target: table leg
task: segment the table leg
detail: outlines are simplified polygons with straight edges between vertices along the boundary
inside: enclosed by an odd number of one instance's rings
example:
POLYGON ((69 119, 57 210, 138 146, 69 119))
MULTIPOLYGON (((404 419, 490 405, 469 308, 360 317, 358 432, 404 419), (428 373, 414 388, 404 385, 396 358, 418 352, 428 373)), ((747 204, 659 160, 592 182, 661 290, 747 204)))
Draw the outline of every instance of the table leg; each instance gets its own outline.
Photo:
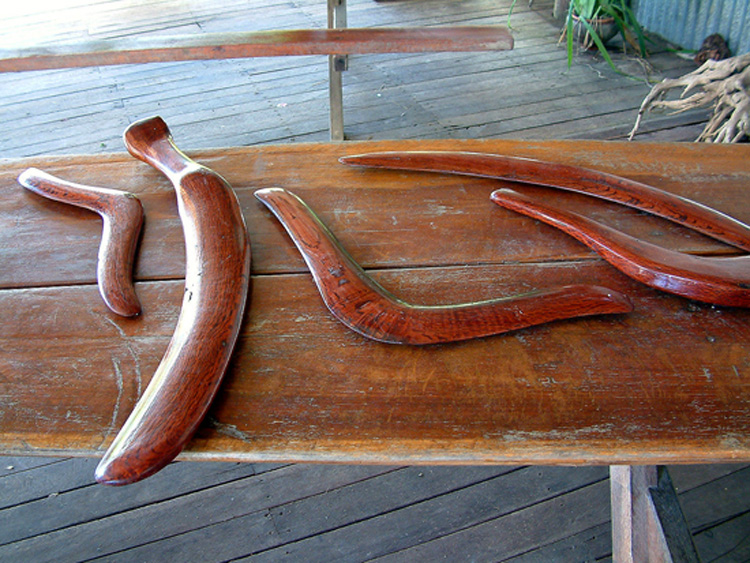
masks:
POLYGON ((668 562, 700 562, 688 527, 678 501, 677 496, 666 468, 662 466, 630 466, 618 465, 610 467, 612 513, 613 559, 615 563, 668 562))

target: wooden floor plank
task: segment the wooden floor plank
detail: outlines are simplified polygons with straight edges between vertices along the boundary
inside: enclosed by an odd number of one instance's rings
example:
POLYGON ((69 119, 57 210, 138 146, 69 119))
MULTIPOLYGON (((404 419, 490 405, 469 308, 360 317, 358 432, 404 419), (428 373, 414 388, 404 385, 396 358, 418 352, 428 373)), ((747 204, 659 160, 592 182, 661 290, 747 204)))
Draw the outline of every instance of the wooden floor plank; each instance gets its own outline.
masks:
MULTIPOLYGON (((310 139, 310 135, 318 135, 313 138, 323 137, 325 133, 324 126, 326 118, 326 113, 324 106, 320 107, 316 106, 315 111, 319 115, 313 128, 307 127, 300 131, 288 130, 280 135, 273 136, 268 134, 270 127, 265 128, 266 133, 257 136, 259 142, 269 142, 275 140, 289 139, 293 137, 310 139)), ((46 152, 65 152, 65 149, 72 150, 89 150, 92 146, 88 144, 83 145, 76 141, 75 137, 80 134, 80 129, 65 127, 66 131, 61 138, 59 143, 54 145, 36 143, 34 147, 27 145, 22 145, 19 149, 23 147, 28 152, 33 150, 35 154, 46 152)), ((357 105, 351 106, 351 119, 356 128, 350 135, 353 138, 369 138, 373 136, 373 132, 386 131, 393 128, 391 123, 386 120, 381 127, 376 124, 370 128, 370 132, 358 133, 374 121, 372 117, 365 117, 364 122, 357 109, 357 105), (360 123, 365 125, 361 128, 360 123)), ((429 112, 422 115, 411 112, 407 115, 400 115, 404 112, 392 111, 390 113, 396 117, 395 122, 399 119, 403 122, 413 119, 415 123, 434 121, 434 112, 429 112)), ((163 91, 153 97, 152 105, 154 102, 163 107, 172 103, 180 103, 180 95, 189 92, 181 92, 182 89, 178 87, 174 94, 170 96, 163 91)), ((142 117, 147 110, 142 109, 140 104, 132 105, 124 99, 120 98, 119 103, 128 104, 127 113, 131 116, 135 116, 128 118, 142 117)), ((461 127, 454 127, 453 130, 449 129, 446 131, 450 134, 486 136, 490 134, 461 127)), ((523 30, 527 20, 533 20, 535 16, 535 12, 527 11, 517 14, 516 20, 519 30, 523 30)), ((272 116, 268 121, 272 124, 275 120, 277 124, 284 121, 284 117, 275 114, 273 109, 269 109, 274 106, 273 101, 269 100, 262 104, 267 106, 272 116)), ((442 60, 451 60, 442 55, 440 55, 435 64, 428 64, 426 65, 421 62, 415 62, 415 64, 421 64, 422 68, 433 69, 440 69, 443 65, 442 60)), ((324 77, 324 73, 320 73, 323 74, 317 80, 318 86, 320 93, 320 104, 325 104, 324 77)), ((299 115, 303 116, 302 119, 296 119, 301 123, 308 121, 305 117, 310 114, 309 110, 302 103, 299 107, 299 115)), ((399 135, 418 134, 423 130, 414 126, 407 126, 399 135)), ((439 136, 441 132, 445 133, 446 129, 439 127, 428 128, 425 132, 431 136, 439 136)), ((408 58, 404 58, 404 62, 407 66, 405 68, 405 73, 401 74, 400 78, 418 76, 420 74, 410 71, 408 67, 408 58)), ((103 142, 109 147, 117 148, 116 136, 111 136, 103 142)), ((290 118, 294 119, 294 104, 287 103, 286 119, 290 118)), ((428 81, 421 90, 426 91, 435 92, 443 90, 442 86, 433 88, 428 81)), ((222 126, 217 134, 209 137, 212 141, 216 138, 217 142, 213 146, 219 146, 222 135, 221 131, 227 129, 222 126)), ((499 21, 503 19, 499 14, 488 14, 480 17, 486 19, 490 19, 495 22, 499 21)), ((500 72, 503 67, 507 66, 503 57, 496 60, 500 63, 495 73, 500 72)), ((477 58, 477 63, 481 67, 493 59, 483 58, 477 58)), ((526 54, 520 54, 521 59, 517 59, 512 64, 524 64, 524 58, 529 56, 526 54)), ((451 76, 453 68, 448 67, 443 72, 443 76, 451 76)), ((394 66, 392 62, 385 61, 385 68, 398 68, 399 64, 394 66)), ((372 106, 373 102, 362 101, 364 102, 358 105, 366 109, 368 105, 372 106)), ((394 100, 394 109, 404 105, 402 101, 394 100)), ((564 56, 561 50, 555 48, 556 58, 564 56)), ((201 88, 201 79, 193 87, 198 92, 201 88)), ((203 100, 195 102, 205 104, 205 96, 210 95, 210 90, 204 94, 203 100)), ((126 84, 121 84, 117 90, 127 91, 126 84)), ((183 113, 190 113, 194 108, 188 105, 183 113)), ((486 112, 483 111, 474 118, 481 120, 486 112)), ((214 105, 222 106, 220 98, 214 100, 214 105)), ((289 80, 285 83, 294 85, 299 83, 299 81, 289 80)), ((149 101, 143 98, 144 107, 149 108, 149 101)), ((44 122, 47 128, 54 126, 54 123, 44 122)), ((406 91, 401 94, 407 96, 406 100, 412 95, 406 91)), ((399 78, 399 75, 393 75, 393 70, 388 70, 390 75, 399 78)), ((252 141, 253 135, 248 135, 245 139, 252 141)), ((153 90, 154 84, 148 84, 147 88, 153 90)), ((523 38, 532 37, 527 31, 523 38)), ((261 86, 257 91, 262 92, 265 91, 261 86)), ((544 22, 547 27, 551 26, 549 22, 544 22)), ((563 91, 562 95, 568 95, 569 93, 563 91)), ((372 112, 365 112, 365 116, 369 115, 372 112)), ((353 67, 352 73, 356 72, 356 68, 353 67)), ((375 11, 382 14, 383 10, 375 11)), ((353 90, 353 95, 356 95, 356 90, 353 90)), ((254 97, 249 100, 253 103, 254 97)), ((462 61, 466 61, 466 59, 458 59, 462 61)), ((430 78, 426 74, 425 79, 430 78)), ((236 135, 232 140, 237 139, 236 135)), ((263 80, 263 84, 268 83, 263 80)), ((511 73, 514 69, 510 68, 511 73)), ((514 76, 518 74, 513 72, 514 76)), ((363 98, 366 100, 372 98, 363 98)), ((527 52, 522 50, 521 53, 527 52)), ((423 6, 420 10, 424 10, 423 6)), ((515 52, 512 56, 516 56, 515 52)), ((575 79, 571 82, 575 83, 575 79)), ((281 84, 283 89, 283 81, 281 84)), ((19 122, 19 127, 22 126, 19 122)))
POLYGON ((280 468, 260 475, 224 482, 218 485, 123 512, 0 546, 0 559, 34 561, 79 560, 102 556, 215 523, 250 514, 265 537, 267 529, 264 506, 273 506, 336 488, 356 480, 379 474, 390 469, 380 466, 340 466, 336 467, 295 465, 280 468))
POLYGON ((442 496, 460 495, 464 490, 477 487, 481 488, 483 484, 500 480, 520 469, 511 467, 477 467, 461 472, 455 472, 449 467, 409 467, 396 474, 367 482, 368 487, 361 486, 342 489, 330 497, 331 502, 325 504, 331 511, 320 513, 320 499, 307 499, 273 509, 272 514, 281 538, 287 543, 346 526, 367 519, 380 517, 419 503, 430 502, 442 496), (389 491, 385 498, 382 491, 389 491))
POLYGON ((91 482, 91 473, 96 464, 90 459, 63 459, 53 463, 47 464, 25 471, 12 474, 0 480, 0 509, 5 509, 33 501, 37 501, 59 493, 80 488, 91 482))
POLYGON ((703 561, 722 563, 750 561, 750 510, 745 512, 722 523, 711 527, 695 535, 694 541, 703 561))
POLYGON ((303 558, 310 563, 328 561, 332 559, 351 560, 367 560, 413 548, 417 542, 427 542, 509 513, 514 513, 526 507, 563 494, 600 480, 606 489, 606 468, 583 468, 573 476, 566 474, 565 468, 525 468, 494 480, 481 482, 447 497, 440 496, 385 515, 350 524, 327 533, 317 535, 270 550, 255 554, 249 560, 263 562, 276 560, 283 554, 294 559, 303 558))
POLYGON ((529 542, 535 545, 533 549, 506 559, 497 559, 505 563, 537 563, 543 561, 547 563, 587 562, 591 561, 602 562, 612 555, 612 531, 611 524, 608 520, 593 527, 550 543, 543 543, 537 548, 535 542, 529 542))
POLYGON ((59 463, 62 459, 58 457, 32 457, 0 456, 0 479, 25 471, 54 463, 59 463))
MULTIPOLYGON (((348 525, 352 522, 376 517, 439 495, 445 495, 513 471, 512 467, 476 467, 465 471, 457 472, 448 467, 423 468, 411 467, 388 472, 316 495, 280 505, 267 507, 269 511, 263 515, 273 520, 277 545, 283 545, 348 525)), ((198 557, 207 561, 242 557, 253 551, 262 551, 264 547, 231 538, 242 538, 242 531, 249 524, 247 515, 151 543, 108 557, 107 561, 155 560, 165 555, 180 560, 198 557), (210 538, 225 538, 229 540, 213 547, 210 538), (195 545, 205 546, 200 554, 196 554, 195 545)))
MULTIPOLYGON (((703 110, 696 110, 677 115, 658 114, 650 116, 647 122, 640 127, 635 140, 642 142, 691 142, 697 139, 707 120, 707 112, 703 110)), ((565 136, 565 138, 578 139, 590 138, 594 136, 607 140, 627 140, 633 124, 625 124, 613 126, 609 124, 603 125, 595 125, 593 128, 565 136)))
MULTIPOLYGON (((254 464, 221 463, 205 467, 182 463, 173 463, 147 485, 124 488, 105 488, 96 485, 93 476, 96 460, 75 460, 75 476, 80 478, 75 487, 66 484, 59 464, 50 468, 57 490, 54 495, 42 496, 0 511, 0 516, 6 524, 0 530, 0 545, 34 537, 154 503, 228 482, 256 475, 254 464)), ((49 476, 36 473, 26 476, 39 487, 49 488, 49 476)))
POLYGON ((482 562, 498 561, 509 558, 526 551, 528 545, 558 540, 569 534, 579 532, 606 521, 609 516, 609 505, 606 501, 609 491, 609 482, 605 479, 574 490, 556 498, 548 499, 518 511, 434 540, 421 543, 413 548, 375 559, 378 563, 415 562, 432 562, 439 559, 458 560, 470 549, 473 561, 482 562))
POLYGON ((711 527, 732 517, 732 515, 744 512, 744 508, 750 495, 750 467, 746 467, 724 477, 709 482, 684 493, 679 497, 683 510, 692 530, 695 532, 711 527))
POLYGON ((680 465, 670 466, 669 473, 676 491, 680 494, 715 481, 729 477, 740 471, 748 468, 747 464, 712 464, 710 465, 680 465))

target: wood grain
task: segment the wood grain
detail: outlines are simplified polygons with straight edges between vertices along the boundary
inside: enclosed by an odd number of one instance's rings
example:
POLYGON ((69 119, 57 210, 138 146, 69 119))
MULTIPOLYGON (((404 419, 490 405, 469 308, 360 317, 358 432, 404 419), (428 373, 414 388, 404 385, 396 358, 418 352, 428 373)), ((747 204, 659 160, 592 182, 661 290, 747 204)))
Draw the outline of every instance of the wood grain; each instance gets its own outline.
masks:
POLYGON ((419 151, 378 153, 349 156, 340 159, 342 163, 356 166, 437 172, 501 179, 526 184, 538 185, 583 193, 618 203, 665 218, 742 249, 750 251, 750 226, 704 205, 645 184, 596 170, 564 164, 495 154, 460 152, 435 152, 419 151))
POLYGON ((641 561, 698 563, 700 560, 667 468, 662 466, 610 466, 612 517, 612 548, 614 560, 626 563, 636 563, 641 561))
POLYGON ((604 287, 589 285, 569 285, 482 301, 444 305, 415 305, 398 298, 375 281, 357 264, 310 208, 297 196, 280 188, 259 190, 255 194, 274 214, 284 227, 304 258, 324 302, 333 315, 347 327, 364 336, 380 342, 395 344, 421 345, 454 342, 499 334, 557 320, 594 315, 624 313, 632 311, 632 305, 625 295, 604 287))
MULTIPOLYGON (((492 141, 406 141, 254 147, 200 152, 189 155, 220 173, 236 190, 253 244, 253 279, 248 311, 224 380, 206 419, 179 458, 394 463, 637 463, 742 461, 750 459, 750 310, 739 308, 719 308, 663 293, 629 279, 568 235, 492 204, 488 196, 503 183, 498 180, 402 171, 356 169, 337 163, 342 155, 391 150, 470 150, 564 162, 615 173, 709 205, 747 222, 748 147, 636 143, 492 141), (382 286, 406 300, 427 305, 479 300, 566 284, 600 284, 631 296, 635 310, 628 315, 560 321, 491 338, 414 348, 374 343, 343 327, 324 306, 296 248, 270 212, 252 196, 255 190, 276 186, 295 192, 313 207, 356 261, 382 286)), ((53 157, 0 162, 0 245, 4 251, 0 297, 0 449, 6 453, 100 455, 150 382, 175 329, 184 294, 181 228, 169 181, 125 154, 94 157, 53 157), (31 164, 81 183, 131 189, 142 201, 148 218, 135 273, 144 313, 136 321, 111 315, 100 300, 93 276, 79 270, 94 259, 77 255, 99 236, 99 220, 84 211, 35 200, 16 186, 16 176, 31 164), (41 242, 58 236, 66 242, 56 255, 41 242), (18 244, 37 268, 24 269, 18 244)), ((737 251, 671 223, 585 196, 557 191, 547 197, 625 232, 676 251, 729 256, 737 251)))
POLYGON ((642 241, 562 207, 551 205, 542 200, 528 197, 509 189, 493 191, 491 200, 501 206, 542 221, 560 229, 596 251, 606 260, 625 274, 645 284, 673 294, 703 302, 726 306, 750 307, 750 256, 722 258, 697 256, 676 252, 642 241))
POLYGON ((207 60, 273 56, 446 51, 478 51, 505 50, 513 48, 513 38, 503 26, 486 25, 482 26, 452 26, 428 28, 389 28, 307 29, 222 33, 165 37, 148 37, 105 40, 50 46, 0 50, 0 72, 12 72, 78 67, 193 60, 207 60))
MULTIPOLYGON (((595 168, 667 190, 709 205, 746 223, 750 221, 750 210, 736 203, 743 199, 749 179, 742 169, 746 147, 700 147, 690 144, 606 143, 596 142, 464 141, 351 142, 340 145, 300 144, 203 151, 189 155, 218 170, 236 191, 254 246, 253 273, 257 275, 303 272, 306 265, 284 232, 252 195, 257 189, 284 186, 314 207, 345 248, 349 248, 364 269, 426 267, 455 264, 477 265, 510 261, 525 262, 587 259, 593 254, 568 236, 549 235, 552 229, 533 225, 516 213, 502 211, 488 200, 493 190, 510 185, 497 180, 415 172, 359 169, 338 164, 340 156, 382 151, 390 148, 494 152, 595 168), (417 242, 414 233, 427 233, 417 242)), ((114 154, 95 157, 70 156, 9 160, 0 169, 0 240, 4 267, 0 269, 0 288, 80 284, 95 282, 96 257, 87 252, 92 237, 100 235, 100 219, 85 212, 44 204, 17 187, 16 177, 27 167, 43 165, 50 173, 89 185, 105 180, 110 187, 136 192, 147 215, 134 277, 140 281, 183 278, 184 272, 183 234, 170 181, 156 171, 145 169, 129 155, 114 154), (66 243, 53 251, 37 234, 48 232, 66 243), (38 266, 31 269, 24 266, 31 262, 38 266)), ((552 201, 565 201, 568 206, 638 238, 684 252, 706 254, 732 254, 731 250, 672 224, 574 194, 548 194, 552 201)))
POLYGON ((29 168, 18 177, 19 183, 29 190, 50 199, 88 209, 99 214, 102 219, 102 232, 97 261, 97 278, 100 292, 107 306, 115 313, 126 317, 138 315, 142 310, 134 288, 132 277, 133 265, 143 222, 143 208, 137 197, 131 193, 123 191, 91 186, 86 186, 62 180, 37 169, 29 168))
POLYGON ((217 391, 234 348, 244 312, 250 275, 250 249, 245 224, 232 188, 221 176, 189 159, 174 146, 168 126, 157 117, 134 123, 125 133, 126 144, 131 154, 161 171, 171 180, 175 187, 186 244, 185 290, 180 316, 173 337, 151 381, 97 467, 96 478, 100 484, 123 485, 140 480, 158 471, 174 459, 196 431, 217 391))

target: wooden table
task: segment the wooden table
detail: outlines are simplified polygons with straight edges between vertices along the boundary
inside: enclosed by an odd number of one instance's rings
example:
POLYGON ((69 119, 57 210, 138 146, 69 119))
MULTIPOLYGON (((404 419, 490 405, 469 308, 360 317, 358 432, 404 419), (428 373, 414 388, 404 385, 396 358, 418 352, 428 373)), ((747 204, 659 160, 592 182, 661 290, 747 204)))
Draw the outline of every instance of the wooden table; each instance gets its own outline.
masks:
MULTIPOLYGON (((630 561, 663 548, 659 540, 639 541, 639 535, 656 527, 648 489, 658 485, 655 464, 750 461, 750 314, 747 310, 715 307, 671 296, 631 281, 567 235, 490 203, 489 194, 503 182, 446 175, 353 169, 337 163, 340 156, 378 150, 472 150, 538 158, 600 169, 642 181, 711 205, 750 222, 748 146, 604 143, 600 142, 402 141, 278 146, 208 151, 190 155, 224 175, 237 191, 249 230, 253 252, 253 278, 248 310, 230 369, 208 417, 181 459, 206 460, 436 464, 615 464, 612 475, 615 560, 630 561), (349 331, 327 312, 297 251, 278 223, 252 195, 256 188, 282 186, 306 199, 351 253, 382 284, 407 301, 425 304, 454 303, 491 298, 569 283, 597 283, 628 293, 636 307, 631 314, 564 321, 464 343, 415 347, 379 344, 349 331)), ((152 169, 125 154, 0 161, 0 454, 101 456, 148 383, 170 339, 182 302, 184 257, 182 233, 171 185, 152 169), (42 199, 23 190, 14 178, 30 165, 73 181, 129 190, 139 194, 146 211, 146 224, 136 266, 137 290, 145 308, 142 317, 126 320, 107 311, 94 284, 100 221, 94 214, 42 199)), ((734 250, 663 220, 583 196, 546 190, 545 195, 640 238, 686 252, 732 255, 734 250)))
MULTIPOLYGON (((360 462, 364 463, 639 464, 750 461, 750 314, 747 310, 714 307, 667 295, 629 280, 564 233, 493 205, 487 196, 502 182, 431 174, 350 169, 336 162, 340 155, 387 149, 462 149, 520 155, 598 168, 675 191, 750 222, 750 149, 745 146, 663 145, 586 142, 427 141, 275 146, 208 151, 191 155, 221 173, 235 187, 245 214, 253 250, 252 294, 234 359, 211 413, 182 458, 200 460, 360 462), (281 186, 302 196, 319 214, 353 256, 387 288, 410 302, 433 304, 476 300, 569 283, 599 283, 627 293, 636 305, 632 314, 557 322, 490 338, 449 345, 406 347, 375 343, 347 330, 327 312, 297 251, 279 225, 253 196, 255 188, 281 186)), ((2 253, 0 305, 0 453, 100 456, 127 416, 161 358, 174 327, 182 300, 183 241, 172 188, 158 173, 125 154, 2 161, 0 201, 0 246, 2 253), (94 214, 38 198, 16 185, 15 176, 31 164, 72 181, 131 190, 141 197, 147 214, 136 270, 144 315, 131 321, 111 314, 100 299, 94 280, 100 221, 94 214)), ((582 196, 549 192, 577 210, 660 245, 691 252, 732 253, 727 247, 664 221, 582 196)))

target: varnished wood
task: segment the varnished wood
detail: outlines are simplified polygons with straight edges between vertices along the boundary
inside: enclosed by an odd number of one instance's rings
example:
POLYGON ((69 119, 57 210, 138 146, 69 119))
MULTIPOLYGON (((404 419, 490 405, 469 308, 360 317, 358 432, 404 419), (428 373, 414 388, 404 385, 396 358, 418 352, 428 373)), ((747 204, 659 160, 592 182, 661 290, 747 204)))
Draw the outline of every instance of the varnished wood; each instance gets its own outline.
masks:
POLYGON ((156 472, 175 458, 198 428, 219 386, 234 348, 243 317, 250 276, 250 248, 244 221, 232 187, 215 172, 189 159, 174 146, 169 130, 163 120, 157 117, 132 124, 125 133, 125 142, 131 154, 161 171, 171 180, 176 190, 186 246, 185 291, 180 317, 167 350, 147 388, 97 467, 96 479, 101 484, 120 485, 135 482, 156 472))
MULTIPOLYGON (((306 268, 298 252, 286 244, 286 238, 252 194, 259 188, 281 186, 303 197, 315 209, 345 247, 357 248, 357 260, 364 269, 388 269, 587 259, 591 252, 568 236, 539 238, 529 220, 509 211, 506 216, 488 199, 491 192, 504 184, 500 181, 450 175, 367 170, 337 164, 338 157, 397 147, 402 151, 426 147, 437 150, 487 151, 598 168, 648 184, 658 184, 676 194, 706 203, 745 222, 750 222, 750 211, 736 203, 744 198, 747 176, 735 171, 744 159, 744 146, 722 147, 670 144, 627 143, 438 140, 333 144, 292 144, 201 151, 200 156, 213 167, 219 168, 238 196, 254 246, 253 271, 256 275, 299 273, 306 268), (655 152, 660 156, 657 166, 648 157, 655 152), (415 233, 429 233, 415 244, 415 233), (425 205, 415 207, 413 200, 425 201, 425 205), (700 174, 690 164, 700 162, 700 174)), ((28 195, 18 189, 16 178, 25 168, 43 163, 48 171, 63 178, 75 172, 80 183, 104 183, 137 193, 148 215, 134 276, 139 280, 175 279, 184 276, 184 257, 181 226, 177 219, 172 184, 157 172, 145 173, 128 153, 97 156, 93 167, 87 157, 73 155, 12 161, 0 171, 0 181, 5 187, 0 214, 0 245, 3 249, 0 288, 32 287, 93 282, 96 261, 89 251, 89 237, 100 235, 100 219, 85 212, 62 215, 42 207, 28 208, 28 195), (52 251, 38 232, 67 241, 52 251), (41 265, 32 269, 23 267, 30 262, 41 265)), ((639 238, 687 253, 726 254, 727 248, 697 235, 686 237, 683 230, 655 218, 632 213, 619 206, 603 206, 593 198, 578 197, 575 208, 639 238)), ((548 195, 569 205, 574 193, 548 195)))
POLYGON ((126 317, 138 315, 142 310, 134 288, 132 277, 133 264, 143 222, 143 208, 138 198, 132 193, 104 188, 78 184, 62 180, 35 168, 28 168, 18 178, 19 183, 30 191, 50 199, 88 209, 99 214, 102 219, 102 234, 98 252, 97 277, 100 293, 106 304, 113 312, 126 317))
POLYGON ((192 60, 209 60, 254 57, 408 52, 505 50, 513 48, 513 38, 505 27, 489 25, 485 26, 468 26, 397 28, 306 29, 225 33, 166 37, 132 38, 20 49, 0 49, 0 73, 63 68, 192 60))
MULTIPOLYGON (((327 144, 285 144, 199 151, 189 155, 220 173, 235 188, 253 245, 253 284, 248 308, 227 373, 205 420, 178 459, 196 460, 433 463, 583 464, 720 462, 750 460, 748 367, 750 363, 750 309, 713 307, 654 290, 623 275, 570 236, 491 203, 490 193, 505 184, 502 180, 341 166, 339 157, 381 151, 452 150, 514 155, 598 169, 662 188, 750 222, 748 147, 682 144, 616 143, 570 141, 428 140, 327 144), (409 302, 431 304, 472 301, 571 284, 603 285, 630 296, 635 310, 627 315, 592 317, 548 324, 495 337, 426 347, 396 346, 373 342, 345 329, 323 306, 303 260, 280 225, 253 195, 256 190, 276 185, 298 194, 312 207, 374 280, 409 302)), ((152 378, 175 330, 184 296, 184 254, 180 221, 170 180, 126 154, 5 160, 0 165, 0 245, 4 261, 0 273, 0 409, 0 451, 17 454, 101 456, 152 378), (98 294, 89 249, 102 230, 98 216, 71 207, 67 214, 35 203, 17 186, 16 177, 31 164, 82 183, 130 190, 142 200, 147 217, 136 267, 136 287, 145 312, 135 320, 110 315, 98 294), (48 240, 64 240, 67 244, 51 249, 48 240)), ((727 254, 727 246, 663 220, 578 194, 528 186, 523 190, 580 212, 671 250, 710 255, 727 254)))
POLYGON ((742 249, 750 251, 750 226, 707 206, 691 200, 621 176, 569 164, 503 155, 466 152, 443 152, 415 151, 411 152, 394 152, 348 156, 341 159, 344 164, 369 167, 438 172, 493 178, 568 190, 583 193, 619 203, 665 218, 742 249))
POLYGON ((419 345, 453 342, 494 335, 553 321, 591 315, 624 313, 632 310, 632 305, 625 295, 604 287, 589 285, 570 285, 477 302, 427 306, 411 304, 395 296, 370 277, 340 244, 331 232, 298 196, 279 188, 255 191, 255 196, 267 206, 281 223, 304 258, 324 302, 333 315, 347 327, 364 336, 385 343, 419 345))
POLYGON ((750 256, 728 257, 721 258, 698 256, 675 252, 635 238, 574 212, 538 199, 532 198, 508 189, 500 189, 491 194, 492 201, 503 207, 510 209, 557 227, 593 249, 614 266, 627 275, 647 285, 684 297, 716 305, 750 307, 750 256))

